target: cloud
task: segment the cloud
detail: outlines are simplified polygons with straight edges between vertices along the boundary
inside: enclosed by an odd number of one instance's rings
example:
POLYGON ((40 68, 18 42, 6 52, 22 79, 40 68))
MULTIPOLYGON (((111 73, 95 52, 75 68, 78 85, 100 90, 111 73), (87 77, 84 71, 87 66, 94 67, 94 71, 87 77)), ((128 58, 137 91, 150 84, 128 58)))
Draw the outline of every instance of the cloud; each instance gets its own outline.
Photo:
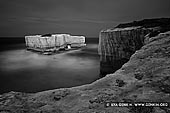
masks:
POLYGON ((98 20, 90 19, 92 20, 88 19, 62 19, 52 18, 48 18, 32 17, 18 17, 12 16, 14 17, 10 17, 6 20, 8 21, 19 22, 19 21, 31 23, 42 23, 53 24, 61 26, 63 23, 73 22, 76 23, 76 22, 79 23, 85 23, 100 24, 109 24, 107 23, 113 24, 118 22, 119 21, 114 21, 102 20, 98 20))
POLYGON ((170 0, 85 0, 28 0, 0 0, 0 22, 1 20, 0 29, 0 34, 11 34, 7 32, 12 32, 16 34, 21 33, 17 35, 22 35, 26 32, 49 32, 50 30, 54 31, 58 30, 63 32, 68 31, 76 33, 82 33, 86 31, 85 35, 94 34, 98 35, 99 29, 113 27, 118 24, 130 21, 139 20, 146 18, 161 17, 170 17, 169 9, 170 10, 169 3, 170 5, 170 0))

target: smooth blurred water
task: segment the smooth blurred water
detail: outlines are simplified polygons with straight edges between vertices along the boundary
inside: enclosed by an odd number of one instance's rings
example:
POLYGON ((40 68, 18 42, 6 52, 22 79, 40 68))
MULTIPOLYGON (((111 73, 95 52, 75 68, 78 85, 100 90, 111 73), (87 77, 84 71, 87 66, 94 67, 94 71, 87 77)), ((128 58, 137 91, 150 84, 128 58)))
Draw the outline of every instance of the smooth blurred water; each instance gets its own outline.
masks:
POLYGON ((100 64, 99 57, 97 53, 97 49, 98 45, 97 43, 88 43, 86 47, 81 49, 70 51, 64 52, 59 54, 51 55, 42 55, 34 52, 28 51, 25 48, 24 44, 15 44, 7 46, 6 44, 6 48, 2 50, 4 51, 0 51, 0 93, 3 93, 11 91, 30 92, 36 92, 53 89, 57 88, 70 87, 77 86, 90 83, 98 79, 99 78, 100 68, 100 64))

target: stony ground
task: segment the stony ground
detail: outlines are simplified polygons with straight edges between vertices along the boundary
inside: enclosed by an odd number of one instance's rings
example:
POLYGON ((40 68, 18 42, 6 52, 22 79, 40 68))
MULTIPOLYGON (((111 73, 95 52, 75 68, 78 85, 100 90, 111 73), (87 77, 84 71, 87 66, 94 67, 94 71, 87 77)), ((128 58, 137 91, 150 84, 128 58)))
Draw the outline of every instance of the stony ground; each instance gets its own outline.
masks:
POLYGON ((117 71, 113 74, 108 75, 105 77, 91 84, 86 85, 77 87, 62 89, 58 89, 31 94, 27 94, 18 92, 11 92, 1 95, 0 96, 0 113, 170 113, 170 107, 109 107, 105 107, 105 102, 110 102, 108 101, 117 102, 169 102, 170 104, 170 32, 167 32, 158 36, 150 38, 146 38, 145 45, 140 50, 135 52, 127 63, 122 66, 122 68, 117 71))

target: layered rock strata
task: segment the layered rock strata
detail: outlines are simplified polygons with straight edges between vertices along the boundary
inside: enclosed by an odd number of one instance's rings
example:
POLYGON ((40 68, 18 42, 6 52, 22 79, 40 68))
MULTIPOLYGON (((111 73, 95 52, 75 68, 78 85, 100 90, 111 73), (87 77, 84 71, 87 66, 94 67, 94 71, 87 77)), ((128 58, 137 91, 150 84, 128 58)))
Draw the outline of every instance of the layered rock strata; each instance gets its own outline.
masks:
POLYGON ((54 34, 50 35, 50 34, 48 35, 39 35, 29 36, 25 36, 25 40, 27 48, 33 50, 45 52, 46 51, 53 51, 66 48, 69 44, 70 47, 80 47, 85 46, 85 37, 83 36, 72 36, 68 34, 54 34))
POLYGON ((170 18, 156 18, 154 19, 147 19, 136 21, 132 21, 134 22, 120 24, 113 29, 104 30, 100 32, 99 41, 99 46, 100 64, 100 76, 102 77, 106 75, 107 74, 115 72, 118 69, 125 63, 127 62, 129 58, 134 52, 142 47, 144 42, 144 36, 147 34, 148 37, 153 37, 157 35, 162 32, 165 32, 170 30, 170 18))
POLYGON ((100 70, 100 74, 103 76, 105 76, 107 74, 115 72, 118 69, 126 62, 127 62, 132 54, 137 50, 141 48, 144 44, 144 36, 150 32, 151 32, 151 29, 149 29, 138 26, 138 27, 119 28, 104 30, 100 32, 99 39, 99 43, 98 52, 100 56, 100 66, 101 66, 100 70))

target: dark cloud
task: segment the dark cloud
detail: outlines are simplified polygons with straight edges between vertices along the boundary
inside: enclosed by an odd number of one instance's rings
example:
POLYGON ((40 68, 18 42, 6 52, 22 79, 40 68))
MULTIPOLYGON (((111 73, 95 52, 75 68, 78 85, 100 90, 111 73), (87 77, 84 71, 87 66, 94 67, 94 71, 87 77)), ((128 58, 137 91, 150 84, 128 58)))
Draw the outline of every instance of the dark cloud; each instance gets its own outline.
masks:
POLYGON ((144 18, 163 17, 170 17, 170 12, 169 14, 170 9, 169 4, 170 6, 170 0, 0 0, 0 15, 1 13, 0 20, 1 21, 0 28, 0 36, 23 36, 28 34, 49 33, 55 32, 64 33, 68 32, 74 34, 80 34, 88 36, 98 36, 99 31, 102 29, 113 27, 118 24, 122 22, 144 19, 144 18))

